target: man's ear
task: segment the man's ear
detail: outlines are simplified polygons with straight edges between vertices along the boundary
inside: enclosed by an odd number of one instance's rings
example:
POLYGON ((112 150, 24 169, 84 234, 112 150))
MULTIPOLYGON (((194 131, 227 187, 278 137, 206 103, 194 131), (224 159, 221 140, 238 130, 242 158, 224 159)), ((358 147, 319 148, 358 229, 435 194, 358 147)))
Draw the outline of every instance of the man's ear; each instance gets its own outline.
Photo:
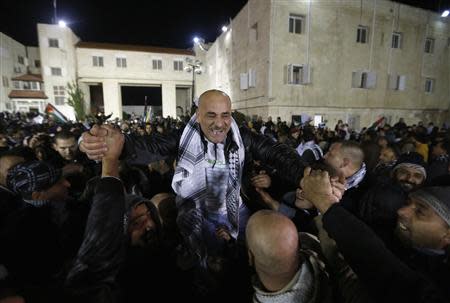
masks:
POLYGON ((444 235, 442 239, 443 243, 443 247, 446 248, 450 248, 450 227, 448 227, 447 230, 446 234, 444 235))
POLYGON ((247 249, 248 257, 249 265, 254 268, 255 267, 254 262, 254 256, 250 249, 247 249))
POLYGON ((57 147, 55 143, 52 143, 52 148, 55 150, 57 150, 57 147))
POLYGON ((350 162, 351 161, 347 158, 343 158, 342 167, 345 167, 349 166, 350 162))

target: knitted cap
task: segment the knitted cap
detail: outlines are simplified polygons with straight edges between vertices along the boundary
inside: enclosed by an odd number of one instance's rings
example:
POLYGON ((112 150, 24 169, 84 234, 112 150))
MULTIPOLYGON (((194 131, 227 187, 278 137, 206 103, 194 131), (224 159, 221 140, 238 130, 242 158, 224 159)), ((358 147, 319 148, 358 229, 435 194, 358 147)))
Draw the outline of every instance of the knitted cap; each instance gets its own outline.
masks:
POLYGON ((421 201, 427 204, 450 226, 450 186, 437 186, 435 187, 426 187, 416 191, 410 194, 410 197, 421 201))
POLYGON ((13 191, 24 196, 29 195, 34 192, 42 191, 48 189, 60 180, 62 173, 61 169, 56 168, 48 163, 40 161, 31 161, 24 163, 18 164, 9 171, 7 177, 7 186, 13 191))
POLYGON ((424 177, 425 178, 427 177, 426 170, 426 164, 423 159, 423 157, 419 154, 415 152, 409 152, 411 153, 406 153, 401 155, 398 159, 395 166, 393 167, 393 171, 403 167, 408 167, 416 169, 420 171, 424 177))

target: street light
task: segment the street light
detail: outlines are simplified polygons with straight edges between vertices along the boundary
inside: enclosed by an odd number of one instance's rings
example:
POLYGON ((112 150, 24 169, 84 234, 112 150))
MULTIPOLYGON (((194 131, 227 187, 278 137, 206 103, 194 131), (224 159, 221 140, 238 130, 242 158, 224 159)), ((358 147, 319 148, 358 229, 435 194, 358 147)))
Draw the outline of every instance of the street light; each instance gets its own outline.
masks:
POLYGON ((206 51, 208 50, 208 46, 205 47, 205 43, 204 39, 200 38, 196 36, 196 37, 193 38, 194 45, 195 44, 199 46, 201 50, 206 51))
POLYGON ((61 27, 66 27, 67 24, 66 23, 64 20, 59 20, 58 25, 61 27))
POLYGON ((186 57, 185 62, 186 60, 186 66, 185 68, 186 72, 192 72, 192 103, 194 103, 195 93, 195 75, 198 74, 198 75, 202 73, 201 66, 202 66, 202 62, 201 61, 197 59, 193 60, 192 58, 186 57))
POLYGON ((445 10, 442 14, 441 17, 447 17, 450 13, 450 11, 449 10, 445 10))

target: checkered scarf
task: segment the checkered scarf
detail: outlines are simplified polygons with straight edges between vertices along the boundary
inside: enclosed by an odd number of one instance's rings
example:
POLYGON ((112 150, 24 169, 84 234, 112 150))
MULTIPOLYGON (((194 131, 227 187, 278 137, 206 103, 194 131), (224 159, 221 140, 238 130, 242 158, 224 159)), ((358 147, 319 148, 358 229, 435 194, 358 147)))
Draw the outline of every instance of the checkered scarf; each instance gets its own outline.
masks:
POLYGON ((299 155, 302 156, 305 151, 309 150, 314 154, 315 160, 321 160, 319 159, 323 158, 323 154, 322 150, 319 145, 318 145, 312 140, 307 142, 302 142, 302 143, 298 145, 296 149, 299 155))
POLYGON ((363 161, 361 168, 354 174, 346 179, 346 190, 351 189, 349 188, 357 187, 361 182, 364 178, 366 174, 366 166, 364 162, 363 161))
MULTIPOLYGON (((177 207, 179 212, 177 220, 182 235, 190 242, 189 245, 195 252, 198 256, 205 256, 204 248, 202 245, 201 229, 203 221, 204 202, 207 195, 207 190, 209 186, 214 186, 214 184, 207 184, 206 180, 205 165, 207 165, 205 160, 206 146, 196 115, 193 116, 185 128, 180 141, 179 148, 178 161, 172 182, 172 186, 177 195, 177 207)), ((240 186, 245 155, 245 151, 242 139, 236 122, 232 118, 231 128, 228 134, 237 145, 237 149, 230 149, 229 153, 225 156, 228 161, 228 165, 229 175, 225 201, 228 219, 232 227, 230 231, 232 236, 237 236, 239 223, 240 186)))

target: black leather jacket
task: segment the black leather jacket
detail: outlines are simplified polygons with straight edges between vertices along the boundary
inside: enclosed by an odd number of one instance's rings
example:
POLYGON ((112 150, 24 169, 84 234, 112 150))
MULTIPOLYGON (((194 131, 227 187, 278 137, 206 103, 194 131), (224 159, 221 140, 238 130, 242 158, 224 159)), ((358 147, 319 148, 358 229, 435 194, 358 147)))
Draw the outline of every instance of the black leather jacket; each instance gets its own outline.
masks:
MULTIPOLYGON (((241 127, 239 131, 245 147, 245 159, 244 174, 250 171, 254 160, 260 161, 265 165, 272 168, 284 181, 294 186, 298 186, 300 180, 303 175, 303 171, 306 165, 295 150, 285 144, 273 142, 271 139, 261 134, 254 133, 249 129, 245 127, 241 127)), ((126 135, 124 152, 121 157, 131 164, 142 165, 170 157, 176 157, 182 130, 178 130, 167 135, 155 134, 151 136, 140 136, 126 135)), ((226 151, 233 147, 234 142, 231 140, 227 140, 225 146, 225 154, 229 154, 226 151)))

